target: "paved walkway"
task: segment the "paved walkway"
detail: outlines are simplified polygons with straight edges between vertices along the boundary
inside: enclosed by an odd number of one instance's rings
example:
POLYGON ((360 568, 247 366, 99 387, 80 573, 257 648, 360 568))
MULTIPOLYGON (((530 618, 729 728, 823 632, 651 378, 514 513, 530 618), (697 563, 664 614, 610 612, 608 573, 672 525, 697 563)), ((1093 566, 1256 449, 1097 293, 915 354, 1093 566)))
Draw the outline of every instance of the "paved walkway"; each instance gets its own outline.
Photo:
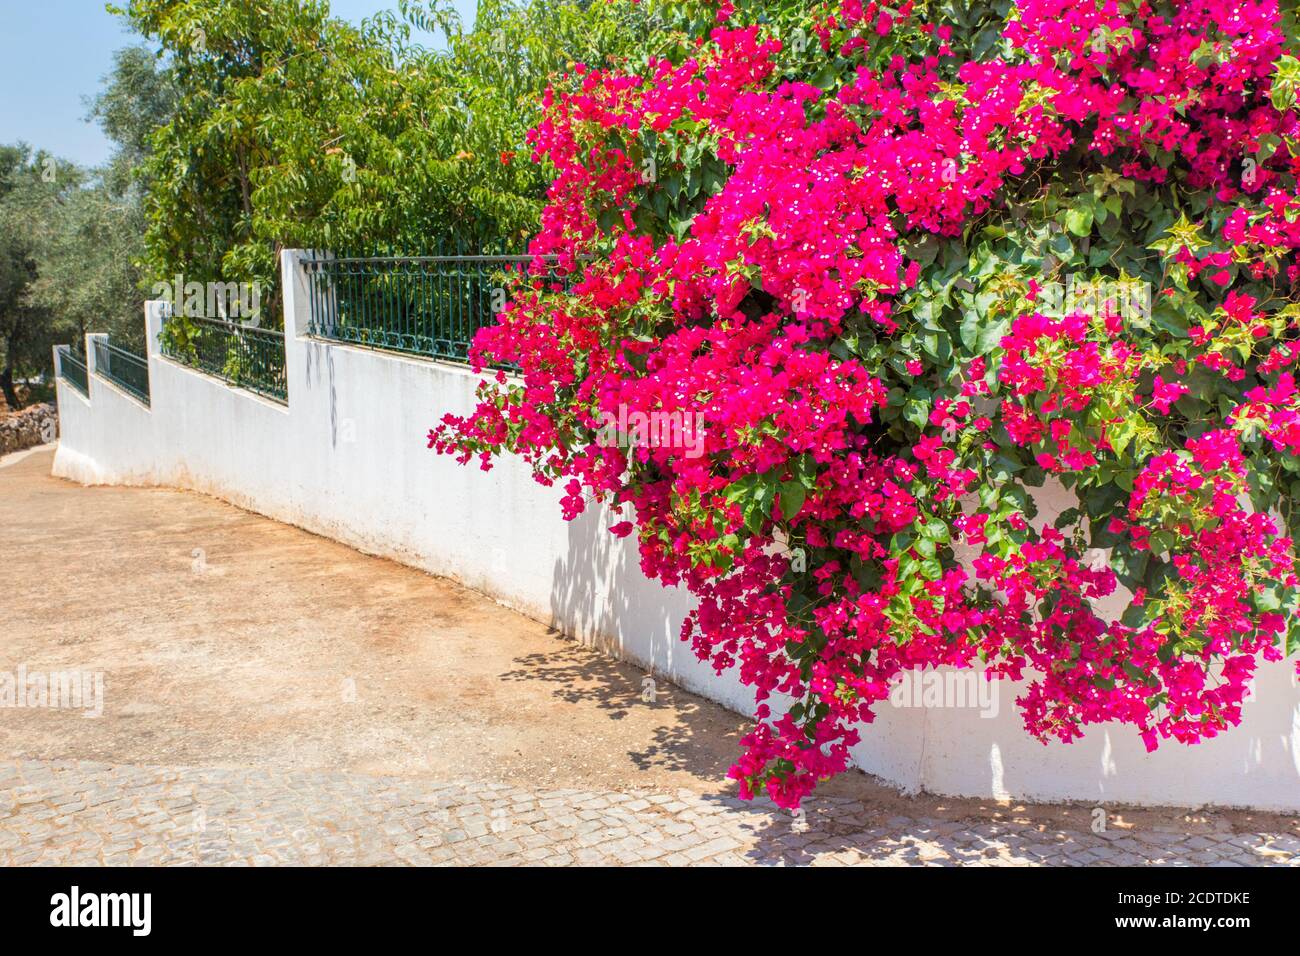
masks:
POLYGON ((1300 828, 1294 819, 1262 814, 1109 808, 1099 834, 1092 807, 1044 807, 899 795, 859 774, 846 775, 825 788, 800 817, 736 799, 723 774, 745 722, 707 702, 661 683, 654 704, 641 701, 641 671, 603 658, 466 590, 201 496, 159 489, 83 488, 51 478, 48 450, 0 462, 0 564, 7 572, 0 673, 75 670, 104 676, 102 715, 90 720, 74 709, 0 708, 0 864, 423 864, 1116 865, 1131 864, 1300 865, 1300 828))
POLYGON ((124 767, 86 763, 0 763, 0 840, 0 864, 121 865, 274 865, 278 864, 415 865, 803 865, 1259 865, 1300 863, 1300 839, 1293 834, 1220 832, 1192 836, 1180 827, 1095 834, 1046 829, 1031 823, 965 822, 913 816, 882 817, 869 803, 824 797, 798 820, 770 806, 692 792, 533 790, 501 784, 437 782, 335 772, 277 773, 261 770, 124 767))

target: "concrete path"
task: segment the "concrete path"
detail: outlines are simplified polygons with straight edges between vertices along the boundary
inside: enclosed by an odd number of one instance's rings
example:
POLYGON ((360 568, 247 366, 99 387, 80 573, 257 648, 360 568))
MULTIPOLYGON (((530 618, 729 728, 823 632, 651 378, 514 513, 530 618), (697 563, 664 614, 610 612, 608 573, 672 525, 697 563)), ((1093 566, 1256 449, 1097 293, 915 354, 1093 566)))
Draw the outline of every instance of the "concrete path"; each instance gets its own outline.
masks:
POLYGON ((1300 821, 1266 814, 1103 808, 1100 824, 1094 808, 903 797, 857 773, 832 782, 800 817, 736 800, 724 774, 746 722, 719 707, 661 683, 653 705, 641 701, 642 671, 604 658, 456 585, 200 496, 162 489, 82 487, 49 477, 50 449, 0 460, 0 568, 0 675, 79 675, 84 696, 76 706, 0 706, 0 864, 90 863, 815 864, 1154 864, 1300 865, 1300 821))

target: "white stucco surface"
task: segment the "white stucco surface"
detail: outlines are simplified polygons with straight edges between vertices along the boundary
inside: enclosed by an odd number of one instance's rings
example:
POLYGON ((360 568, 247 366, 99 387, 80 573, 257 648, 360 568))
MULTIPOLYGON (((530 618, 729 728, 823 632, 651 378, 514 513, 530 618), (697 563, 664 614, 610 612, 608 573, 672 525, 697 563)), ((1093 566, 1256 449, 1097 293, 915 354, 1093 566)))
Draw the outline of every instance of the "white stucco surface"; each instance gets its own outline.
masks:
MULTIPOLYGON (((428 429, 446 412, 467 413, 473 406, 476 377, 462 367, 317 340, 307 336, 306 286, 297 251, 283 256, 289 403, 281 406, 174 363, 159 354, 160 302, 146 306, 152 406, 146 407, 92 372, 89 399, 58 381, 61 436, 53 473, 79 482, 171 486, 205 492, 257 512, 460 582, 525 613, 742 713, 752 712, 753 700, 732 674, 716 676, 677 637, 690 597, 644 579, 632 543, 607 534, 610 517, 592 511, 570 524, 560 520, 557 491, 537 485, 520 461, 506 460, 487 473, 434 454, 425 447, 428 429)), ((1241 728, 1195 747, 1167 744, 1150 756, 1129 729, 1094 729, 1074 745, 1042 745, 1025 735, 1015 703, 1019 688, 1003 683, 983 706, 883 707, 854 752, 857 765, 906 790, 986 797, 1188 806, 1213 804, 1300 811, 1300 696, 1289 664, 1265 666, 1241 728)))

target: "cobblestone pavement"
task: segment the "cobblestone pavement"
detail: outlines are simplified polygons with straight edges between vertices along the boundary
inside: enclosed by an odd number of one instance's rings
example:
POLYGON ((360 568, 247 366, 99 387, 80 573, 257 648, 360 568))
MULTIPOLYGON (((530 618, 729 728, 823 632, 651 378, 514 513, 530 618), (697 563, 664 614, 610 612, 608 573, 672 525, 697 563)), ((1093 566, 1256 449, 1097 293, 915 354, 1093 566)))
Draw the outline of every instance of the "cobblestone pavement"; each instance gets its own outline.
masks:
POLYGON ((0 761, 0 865, 276 865, 280 864, 403 865, 1006 865, 1300 865, 1300 838, 1291 833, 1189 832, 1182 828, 1112 829, 1102 834, 1048 829, 1038 824, 880 816, 860 802, 839 798, 818 799, 798 821, 768 805, 691 793, 530 790, 504 785, 438 782, 343 772, 270 772, 246 769, 163 768, 74 762, 0 761))

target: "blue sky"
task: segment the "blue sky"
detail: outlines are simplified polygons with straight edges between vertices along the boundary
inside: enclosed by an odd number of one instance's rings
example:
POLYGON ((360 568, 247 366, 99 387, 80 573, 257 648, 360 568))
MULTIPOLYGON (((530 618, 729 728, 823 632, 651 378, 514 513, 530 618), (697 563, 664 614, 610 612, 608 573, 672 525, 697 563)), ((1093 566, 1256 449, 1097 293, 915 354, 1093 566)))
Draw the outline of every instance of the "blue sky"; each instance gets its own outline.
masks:
MULTIPOLYGON (((105 10, 103 0, 3 0, 4 25, 0 29, 0 99, 0 143, 24 142, 84 165, 97 165, 108 159, 112 147, 95 124, 84 123, 86 109, 82 97, 95 94, 111 67, 113 50, 141 41, 105 10)), ((395 5, 394 0, 331 0, 332 13, 355 22, 395 5)), ((468 26, 472 19, 477 0, 453 0, 468 26)))

